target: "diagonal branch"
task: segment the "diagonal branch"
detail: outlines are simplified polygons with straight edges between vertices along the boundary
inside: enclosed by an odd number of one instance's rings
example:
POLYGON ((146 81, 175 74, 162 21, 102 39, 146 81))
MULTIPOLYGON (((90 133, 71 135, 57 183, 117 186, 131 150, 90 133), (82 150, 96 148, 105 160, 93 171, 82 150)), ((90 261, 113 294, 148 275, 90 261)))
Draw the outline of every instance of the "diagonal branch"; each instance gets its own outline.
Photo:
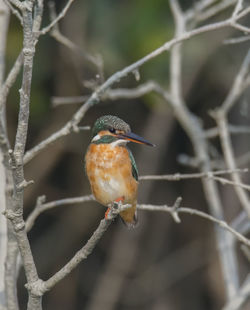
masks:
POLYGON ((177 212, 178 214, 183 213, 197 216, 218 224, 219 226, 228 231, 239 241, 246 245, 246 246, 250 247, 250 239, 248 239, 228 225, 225 221, 221 220, 218 219, 204 212, 194 209, 181 207, 176 210, 176 208, 173 212, 173 208, 166 205, 160 205, 160 206, 144 204, 139 204, 138 207, 139 210, 156 211, 161 211, 170 213, 177 212))
POLYGON ((49 25, 45 27, 40 31, 39 30, 38 35, 43 35, 49 32, 66 14, 70 7, 74 1, 75 0, 68 0, 68 1, 65 6, 60 13, 49 25))
MULTIPOLYGON (((220 138, 224 155, 228 169, 235 169, 237 168, 232 144, 229 133, 229 128, 226 116, 232 108, 237 101, 240 96, 245 89, 242 85, 244 85, 244 81, 249 72, 250 62, 250 50, 249 50, 234 81, 233 85, 225 100, 220 108, 212 112, 211 114, 215 119, 218 125, 220 138)), ((243 188, 236 186, 235 191, 243 207, 250 217, 250 202, 248 197, 243 188)), ((239 175, 236 171, 231 175, 233 182, 238 183, 242 183, 239 175)))
MULTIPOLYGON (((113 85, 129 74, 137 70, 143 65, 161 54, 172 49, 175 45, 198 35, 204 33, 228 27, 231 27, 232 18, 227 20, 203 26, 188 32, 185 32, 169 41, 165 43, 161 46, 152 52, 130 65, 112 75, 94 92, 92 94, 85 104, 81 106, 77 112, 73 115, 72 119, 67 122, 63 127, 46 139, 37 146, 27 152, 24 157, 24 163, 28 162, 44 149, 53 143, 57 140, 68 134, 72 132, 72 128, 76 128, 79 123, 84 116, 87 111, 93 106, 98 103, 107 90, 113 85)), ((250 7, 249 7, 236 17, 235 21, 240 18, 246 15, 250 12, 250 7)), ((53 23, 52 27, 55 25, 53 23)))
POLYGON ((35 208, 28 217, 26 221, 26 232, 30 231, 33 226, 36 219, 40 214, 50 209, 60 206, 62 206, 70 204, 76 204, 94 200, 94 199, 93 195, 89 195, 87 196, 83 196, 79 197, 69 198, 59 200, 46 203, 43 202, 45 202, 45 198, 46 197, 42 196, 37 199, 36 207, 35 208))
POLYGON ((120 212, 126 209, 131 207, 131 205, 125 205, 117 204, 115 207, 110 209, 109 215, 108 219, 104 218, 100 223, 98 227, 87 242, 74 256, 68 263, 50 278, 46 281, 43 282, 41 289, 43 293, 49 290, 54 287, 57 283, 67 276, 81 261, 86 259, 92 252, 96 245, 110 225, 120 212))

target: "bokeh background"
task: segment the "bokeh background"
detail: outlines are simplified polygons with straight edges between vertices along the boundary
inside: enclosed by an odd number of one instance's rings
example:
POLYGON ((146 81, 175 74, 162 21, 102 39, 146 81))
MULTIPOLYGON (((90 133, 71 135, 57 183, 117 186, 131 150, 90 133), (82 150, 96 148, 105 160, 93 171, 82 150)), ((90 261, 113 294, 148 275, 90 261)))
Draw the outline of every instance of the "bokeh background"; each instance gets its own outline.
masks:
MULTIPOLYGON (((223 282, 216 247, 213 225, 199 218, 181 215, 182 223, 177 225, 167 213, 139 211, 139 226, 134 230, 127 230, 118 218, 111 226, 87 260, 83 262, 43 298, 44 310, 86 309, 90 310, 129 309, 179 310, 183 309, 202 310, 220 309, 225 301, 223 282)), ((174 25, 168 2, 164 0, 138 0, 128 1, 106 0, 75 1, 64 20, 60 22, 60 31, 81 48, 93 55, 100 54, 103 60, 105 78, 142 57, 174 36, 174 25)), ((98 83, 96 67, 89 63, 79 54, 74 53, 54 40, 51 36, 44 36, 38 43, 34 66, 31 99, 31 110, 27 150, 64 125, 81 104, 72 104, 53 107, 52 96, 82 96, 92 94, 85 81, 93 80, 98 83)), ((185 133, 175 120, 167 103, 153 93, 131 100, 102 101, 88 111, 81 124, 92 126, 97 117, 107 114, 117 115, 129 123, 134 131, 157 145, 154 149, 138 145, 130 145, 135 156, 140 175, 196 172, 197 171, 180 163, 180 157, 193 155, 192 147, 185 133)), ((231 28, 197 36, 184 44, 183 73, 182 79, 184 96, 190 109, 203 120, 207 129, 215 125, 208 114, 209 110, 221 104, 231 86, 234 77, 249 46, 249 41, 236 45, 224 45, 223 40, 236 34, 231 28)), ((46 279, 63 266, 88 239, 104 215, 105 209, 96 202, 80 204, 51 209, 40 216, 29 235, 40 278, 46 279)), ((27 180, 32 179, 36 182, 25 191, 25 218, 33 210, 38 196, 45 195, 48 201, 89 194, 90 190, 84 170, 84 156, 91 137, 90 131, 82 131, 59 140, 26 165, 25 174, 27 180)), ((141 181, 139 195, 139 203, 166 204, 171 205, 178 196, 183 196, 183 206, 209 212, 199 179, 175 182, 141 181)), ((116 86, 131 88, 149 80, 155 80, 165 88, 169 87, 169 53, 165 53, 140 68, 140 82, 131 74, 116 86)), ((18 21, 12 15, 7 50, 7 69, 11 67, 21 47, 22 37, 18 21)), ((21 77, 19 77, 8 99, 8 123, 10 139, 14 141, 18 109, 18 100, 21 77)), ((239 211, 238 202, 230 188, 220 187, 224 200, 226 220, 230 221, 239 211)), ((248 124, 250 119, 247 93, 229 116, 232 121, 239 124, 248 124)), ((238 157, 249 150, 249 141, 238 136, 233 142, 238 157)), ((26 306, 27 296, 23 285, 25 281, 23 270, 19 279, 19 298, 22 310, 26 306)), ((238 253, 242 278, 249 269, 248 262, 239 249, 238 253)), ((230 8, 208 21, 222 20, 231 13, 230 8)), ((212 142, 219 158, 221 153, 218 142, 215 138, 212 142)), ((183 9, 190 7, 195 1, 180 1, 183 9)), ((57 12, 63 7, 65 1, 56 1, 57 12)), ((46 8, 45 22, 49 22, 48 12, 46 8)), ((248 163, 242 165, 247 168, 248 163)))

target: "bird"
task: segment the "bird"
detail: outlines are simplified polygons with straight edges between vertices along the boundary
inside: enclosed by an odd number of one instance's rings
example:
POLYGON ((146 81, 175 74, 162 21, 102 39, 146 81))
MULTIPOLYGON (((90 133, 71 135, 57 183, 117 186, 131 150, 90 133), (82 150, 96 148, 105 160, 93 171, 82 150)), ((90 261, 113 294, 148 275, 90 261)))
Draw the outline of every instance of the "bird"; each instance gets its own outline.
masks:
POLYGON ((124 224, 129 228, 135 227, 138 221, 136 209, 138 189, 138 172, 135 160, 131 151, 127 146, 127 142, 133 142, 150 146, 156 146, 145 139, 133 133, 129 125, 117 116, 109 115, 104 115, 96 120, 92 129, 92 139, 85 155, 85 169, 91 188, 93 194, 97 202, 108 208, 105 214, 107 220, 109 212, 114 203, 131 204, 131 207, 121 212, 120 216, 124 224))

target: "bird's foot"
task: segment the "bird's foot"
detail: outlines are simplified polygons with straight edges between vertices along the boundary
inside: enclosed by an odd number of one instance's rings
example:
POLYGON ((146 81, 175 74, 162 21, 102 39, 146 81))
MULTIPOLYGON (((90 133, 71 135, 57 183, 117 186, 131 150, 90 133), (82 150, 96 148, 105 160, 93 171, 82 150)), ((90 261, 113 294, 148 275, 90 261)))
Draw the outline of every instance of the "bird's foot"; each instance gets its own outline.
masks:
POLYGON ((109 212, 112 210, 110 209, 117 210, 119 209, 119 206, 121 203, 122 205, 125 199, 125 197, 123 196, 118 198, 110 205, 110 206, 105 213, 105 219, 109 220, 113 218, 113 215, 111 213, 113 212, 109 212))
POLYGON ((110 213, 111 209, 109 207, 105 213, 105 219, 107 220, 111 219, 110 213))

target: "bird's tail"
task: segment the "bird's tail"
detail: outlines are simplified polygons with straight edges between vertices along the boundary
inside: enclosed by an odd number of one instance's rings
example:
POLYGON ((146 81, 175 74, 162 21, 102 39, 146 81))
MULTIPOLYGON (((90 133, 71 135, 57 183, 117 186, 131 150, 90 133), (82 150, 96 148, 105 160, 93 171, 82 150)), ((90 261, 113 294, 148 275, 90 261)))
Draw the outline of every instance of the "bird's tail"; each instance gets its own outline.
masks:
POLYGON ((136 203, 135 201, 132 205, 132 207, 125 210, 120 213, 120 216, 123 222, 127 228, 131 229, 136 227, 138 223, 138 219, 136 207, 136 203))

